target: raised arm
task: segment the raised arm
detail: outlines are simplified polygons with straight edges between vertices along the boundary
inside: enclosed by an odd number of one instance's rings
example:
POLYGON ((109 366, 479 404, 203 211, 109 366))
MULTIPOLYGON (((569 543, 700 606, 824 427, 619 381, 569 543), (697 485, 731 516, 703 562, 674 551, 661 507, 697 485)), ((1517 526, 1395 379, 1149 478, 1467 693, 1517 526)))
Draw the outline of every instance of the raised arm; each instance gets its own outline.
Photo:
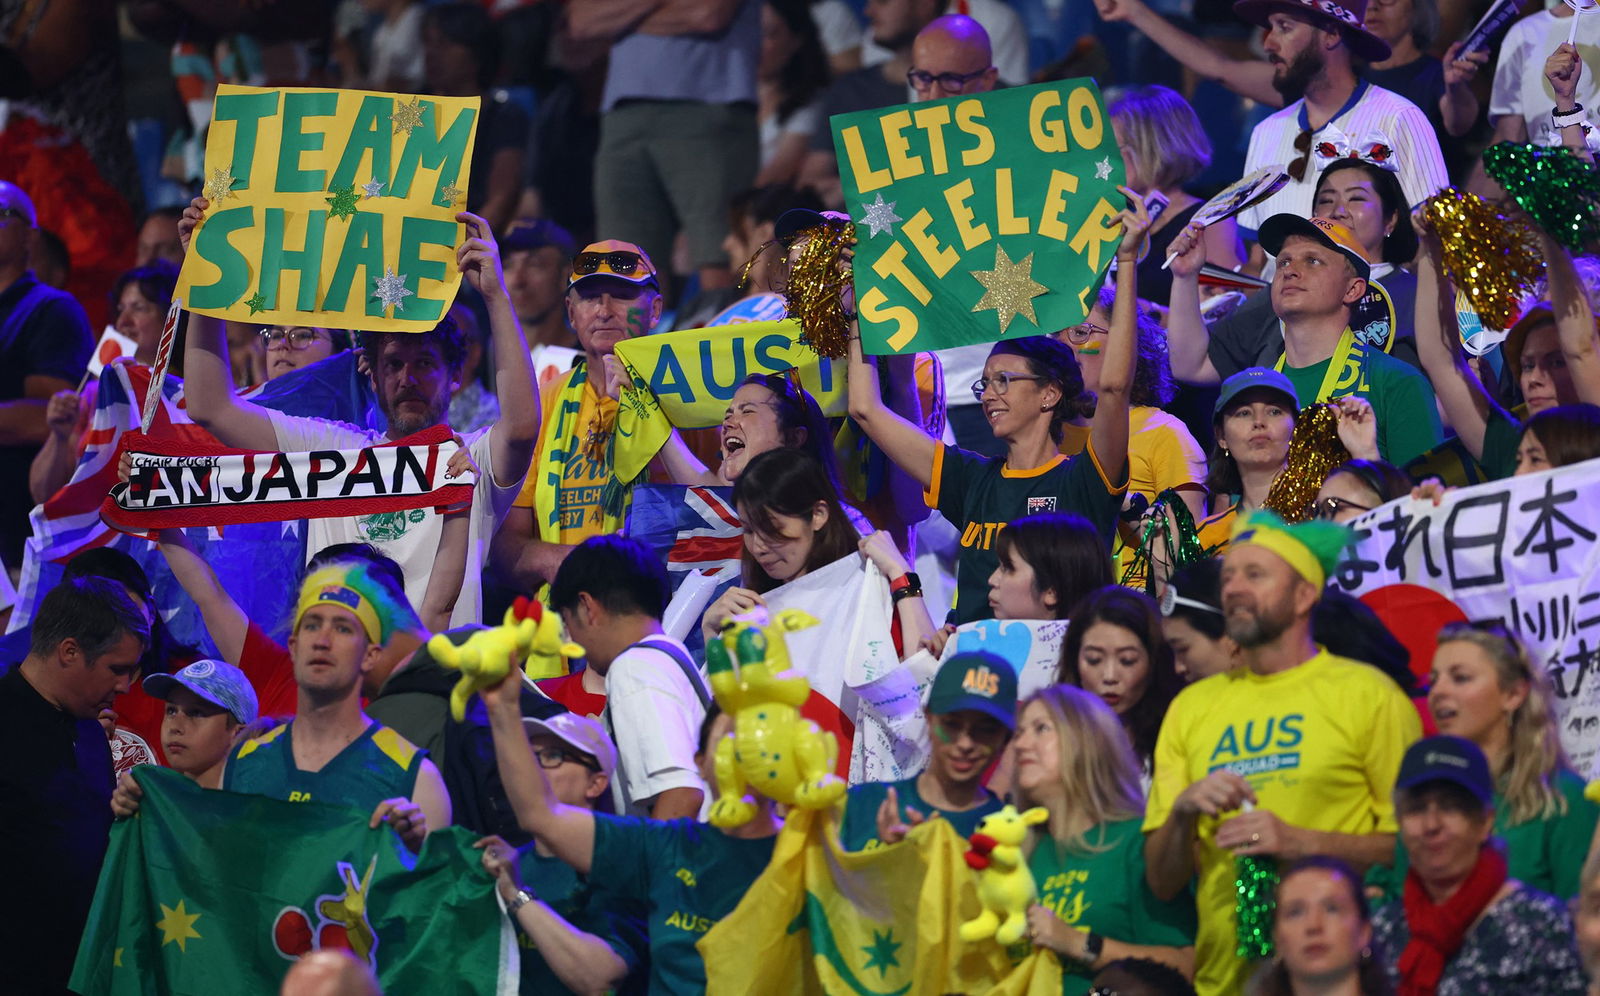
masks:
POLYGON ((1149 216, 1142 198, 1129 188, 1121 187, 1130 204, 1117 217, 1123 228, 1117 259, 1116 292, 1097 393, 1098 399, 1090 430, 1090 445, 1103 470, 1114 480, 1121 478, 1120 471, 1127 461, 1130 399, 1137 356, 1137 297, 1136 274, 1139 253, 1149 229, 1149 216))
POLYGON ((1570 255, 1565 248, 1540 229, 1539 237, 1546 259, 1550 298, 1556 315, 1558 337, 1567 368, 1580 401, 1600 405, 1600 345, 1597 341, 1595 316, 1570 255))
POLYGON ((157 545, 173 575, 199 610, 206 628, 223 660, 236 666, 240 665, 249 625, 248 616, 221 584, 214 570, 200 556, 181 529, 164 529, 157 534, 157 545))
POLYGON ((1198 274, 1208 260, 1204 226, 1191 224, 1176 236, 1170 245, 1172 278, 1167 319, 1167 336, 1172 373, 1179 380, 1194 384, 1216 384, 1221 379, 1208 354, 1209 334, 1202 315, 1198 274))
MULTIPOLYGON (((190 312, 188 318, 184 362, 186 406, 190 416, 227 446, 270 452, 278 448, 276 432, 266 410, 254 404, 240 401, 235 395, 224 324, 222 320, 190 312)), ((196 197, 185 210, 178 226, 180 242, 186 251, 208 205, 206 199, 196 197)))
POLYGON ((34 503, 43 503, 69 481, 75 468, 81 441, 76 429, 84 399, 72 390, 57 391, 50 399, 46 408, 46 418, 49 430, 46 440, 30 465, 28 485, 34 503))
POLYGON ((704 486, 718 486, 728 483, 713 472, 692 452, 684 441, 678 429, 674 428, 657 455, 672 482, 679 485, 704 486))
POLYGON ((1273 68, 1265 61, 1230 59, 1199 38, 1177 27, 1139 0, 1095 0, 1095 5, 1102 19, 1112 22, 1126 22, 1147 36, 1174 59, 1202 78, 1216 80, 1233 92, 1269 107, 1283 107, 1283 96, 1272 87, 1273 68))
POLYGON ((1419 210, 1412 215, 1421 242, 1416 262, 1417 281, 1414 323, 1418 354, 1424 371, 1431 382, 1448 421, 1474 458, 1481 459, 1488 420, 1494 403, 1467 363, 1460 347, 1453 286, 1441 271, 1439 239, 1419 210))
POLYGON ((465 226, 466 238, 457 250, 458 265, 466 281, 480 293, 487 307, 496 367, 496 393, 502 413, 489 430, 495 486, 508 488, 523 478, 533 457, 538 438, 541 410, 531 353, 505 287, 499 249, 487 220, 464 211, 455 218, 465 226))
MULTIPOLYGON (((628 965, 603 938, 580 929, 562 916, 536 895, 512 914, 550 969, 569 990, 578 993, 608 992, 619 985, 628 972, 628 965)), ((499 837, 486 837, 473 844, 485 850, 482 865, 496 881, 496 887, 502 900, 510 904, 523 887, 518 875, 516 850, 499 837)))
POLYGON ((1480 107, 1480 103, 1470 84, 1480 67, 1488 61, 1489 53, 1485 50, 1470 52, 1461 52, 1461 42, 1456 42, 1450 48, 1442 61, 1445 92, 1440 98, 1439 107, 1442 122, 1448 134, 1458 137, 1465 135, 1475 124, 1480 107))
POLYGON ((500 777, 522 828, 542 841, 556 856, 582 874, 588 874, 592 862, 595 836, 595 816, 590 810, 564 804, 556 799, 527 741, 522 722, 520 699, 522 677, 521 668, 513 668, 503 683, 482 692, 489 716, 500 777))
POLYGON ((934 458, 940 443, 932 438, 919 426, 897 414, 886 405, 880 391, 876 367, 862 353, 858 330, 849 343, 848 396, 850 415, 873 442, 879 446, 894 464, 925 488, 932 485, 934 458))

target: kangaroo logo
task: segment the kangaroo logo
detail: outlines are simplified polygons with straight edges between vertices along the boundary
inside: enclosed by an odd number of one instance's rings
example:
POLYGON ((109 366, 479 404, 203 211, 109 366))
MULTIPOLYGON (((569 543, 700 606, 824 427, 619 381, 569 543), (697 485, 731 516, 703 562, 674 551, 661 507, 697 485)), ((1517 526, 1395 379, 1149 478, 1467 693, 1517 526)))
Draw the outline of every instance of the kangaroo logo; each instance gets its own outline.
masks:
POLYGON ((341 893, 319 895, 313 905, 318 915, 318 927, 313 931, 310 918, 300 907, 286 907, 278 914, 273 926, 274 947, 285 959, 294 960, 313 950, 344 948, 375 969, 375 956, 378 938, 367 916, 367 895, 378 858, 375 854, 358 884, 353 866, 345 862, 337 862, 336 871, 343 888, 341 893))

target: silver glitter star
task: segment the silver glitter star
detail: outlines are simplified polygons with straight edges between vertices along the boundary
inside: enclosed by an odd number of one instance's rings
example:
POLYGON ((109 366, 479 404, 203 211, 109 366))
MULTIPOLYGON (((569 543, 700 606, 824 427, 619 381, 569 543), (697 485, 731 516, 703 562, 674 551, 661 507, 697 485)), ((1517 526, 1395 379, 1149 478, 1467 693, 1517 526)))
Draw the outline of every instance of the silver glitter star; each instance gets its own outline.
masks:
POLYGON ((405 285, 405 275, 396 275, 391 267, 386 267, 384 275, 375 279, 376 289, 372 296, 380 299, 385 309, 403 310, 403 297, 414 295, 405 285))
POLYGON ((866 213, 861 222, 870 228, 869 237, 875 237, 885 232, 893 236, 893 224, 903 220, 893 212, 897 202, 885 202, 880 191, 871 205, 863 203, 862 207, 866 213))
POLYGON ((374 178, 361 186, 365 197, 370 198, 374 198, 379 197, 384 186, 387 184, 383 181, 374 178))
POLYGON ((1112 171, 1112 167, 1109 160, 1109 155, 1098 162, 1095 169, 1096 173, 1096 179, 1102 181, 1108 179, 1112 171))

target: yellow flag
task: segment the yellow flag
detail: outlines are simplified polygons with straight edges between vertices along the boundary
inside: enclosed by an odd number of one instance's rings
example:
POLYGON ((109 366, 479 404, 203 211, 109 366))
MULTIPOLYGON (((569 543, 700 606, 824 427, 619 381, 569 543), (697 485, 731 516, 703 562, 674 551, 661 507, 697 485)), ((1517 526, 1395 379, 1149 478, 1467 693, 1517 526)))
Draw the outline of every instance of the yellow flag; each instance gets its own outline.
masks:
POLYGON ((948 992, 1058 996, 1062 985, 1059 961, 1048 951, 1025 952, 1020 962, 992 940, 969 944, 957 938, 958 925, 979 912, 974 876, 961 857, 966 845, 944 820, 934 819, 915 828, 904 843, 862 852, 841 852, 837 836, 837 811, 791 811, 769 865, 732 914, 722 919, 698 944, 707 969, 708 994, 795 994, 856 993, 862 996, 939 996, 948 992), (762 938, 757 952, 751 938, 762 938))

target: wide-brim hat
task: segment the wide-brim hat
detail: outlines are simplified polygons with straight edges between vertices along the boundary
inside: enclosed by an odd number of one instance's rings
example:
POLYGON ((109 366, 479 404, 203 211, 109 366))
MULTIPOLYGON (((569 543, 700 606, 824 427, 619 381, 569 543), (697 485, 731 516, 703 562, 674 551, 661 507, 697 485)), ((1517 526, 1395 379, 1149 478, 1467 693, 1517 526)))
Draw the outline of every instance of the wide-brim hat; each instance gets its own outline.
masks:
POLYGON ((1363 27, 1368 0, 1238 0, 1233 6, 1234 14, 1244 20, 1259 27, 1268 28, 1267 20, 1272 13, 1283 12, 1310 20, 1331 24, 1341 30, 1352 52, 1368 62, 1380 62, 1388 59, 1392 53, 1390 45, 1363 27))

